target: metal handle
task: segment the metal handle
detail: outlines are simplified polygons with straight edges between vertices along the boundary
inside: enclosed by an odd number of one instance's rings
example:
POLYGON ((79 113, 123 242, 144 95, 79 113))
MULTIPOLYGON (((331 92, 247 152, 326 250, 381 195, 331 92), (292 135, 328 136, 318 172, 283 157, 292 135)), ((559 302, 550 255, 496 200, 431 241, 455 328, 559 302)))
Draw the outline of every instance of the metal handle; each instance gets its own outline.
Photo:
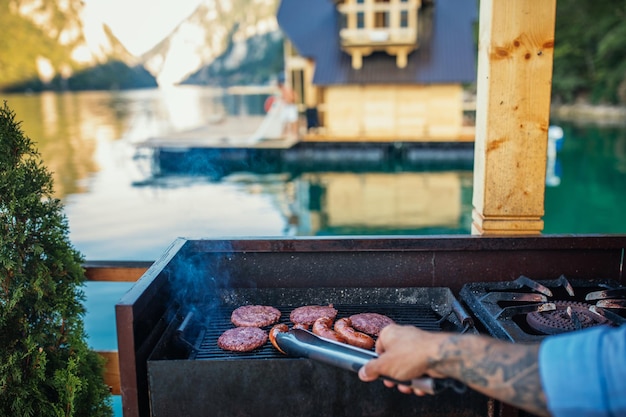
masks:
POLYGON ((467 386, 461 382, 451 378, 438 379, 426 377, 424 378, 419 378, 411 380, 411 387, 419 389, 432 395, 437 394, 448 389, 450 389, 459 394, 464 394, 467 390, 467 386))
POLYGON ((436 378, 426 377, 415 378, 410 381, 400 381, 382 375, 381 379, 387 380, 397 384, 409 386, 412 388, 420 390, 431 395, 437 394, 448 389, 450 389, 457 393, 461 394, 466 392, 467 386, 462 382, 449 378, 440 379, 436 378))
MULTIPOLYGON (((369 361, 379 356, 374 352, 349 345, 325 339, 305 330, 293 329, 288 332, 276 334, 276 341, 282 351, 291 356, 307 358, 351 371, 356 372, 369 361)), ((421 377, 406 382, 383 376, 381 378, 395 383, 412 387, 433 395, 450 388, 459 393, 465 392, 466 388, 464 384, 452 379, 435 379, 428 377, 421 377)))

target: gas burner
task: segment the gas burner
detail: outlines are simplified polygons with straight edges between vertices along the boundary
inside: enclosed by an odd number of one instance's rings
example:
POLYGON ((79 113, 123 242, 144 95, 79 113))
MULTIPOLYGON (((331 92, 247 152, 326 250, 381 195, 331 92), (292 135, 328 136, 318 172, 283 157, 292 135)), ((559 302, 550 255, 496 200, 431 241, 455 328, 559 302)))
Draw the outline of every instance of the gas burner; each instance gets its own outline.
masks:
POLYGON ((626 323, 626 288, 613 281, 600 279, 587 280, 577 279, 568 279, 564 276, 551 280, 536 281, 523 275, 513 281, 468 283, 464 285, 460 293, 460 297, 492 336, 512 341, 531 341, 540 340, 548 335, 562 333, 599 325, 620 325, 626 323))
POLYGON ((526 321, 531 328, 541 333, 548 335, 563 333, 609 323, 607 318, 591 310, 592 305, 583 302, 563 301, 554 301, 555 309, 551 311, 537 312, 537 311, 526 314, 526 321))
POLYGON ((596 305, 597 307, 613 309, 620 310, 626 310, 626 288, 617 288, 619 289, 606 290, 591 292, 586 295, 585 299, 594 301, 597 300, 596 305))

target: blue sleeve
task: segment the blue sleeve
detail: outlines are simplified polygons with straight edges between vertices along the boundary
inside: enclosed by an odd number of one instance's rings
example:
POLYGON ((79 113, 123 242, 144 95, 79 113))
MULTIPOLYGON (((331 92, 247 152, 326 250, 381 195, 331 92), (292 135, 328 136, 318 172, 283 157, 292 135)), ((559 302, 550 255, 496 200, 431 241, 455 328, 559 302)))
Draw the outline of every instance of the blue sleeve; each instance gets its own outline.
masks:
POLYGON ((626 325, 617 328, 605 327, 597 327, 546 338, 541 344, 539 354, 539 365, 542 384, 547 400, 548 408, 554 417, 569 416, 598 417, 626 416, 626 325))

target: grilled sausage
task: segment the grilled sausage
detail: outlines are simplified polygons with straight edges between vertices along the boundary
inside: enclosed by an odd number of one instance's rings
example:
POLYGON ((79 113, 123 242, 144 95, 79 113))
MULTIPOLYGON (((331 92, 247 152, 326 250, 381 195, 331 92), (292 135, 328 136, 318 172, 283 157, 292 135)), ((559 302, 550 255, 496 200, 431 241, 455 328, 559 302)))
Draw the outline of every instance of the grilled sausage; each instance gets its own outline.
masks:
POLYGON ((278 345, 276 341, 276 333, 287 332, 289 327, 285 324, 277 324, 270 329, 269 334, 269 338, 272 345, 279 351, 284 354, 286 354, 278 345))
POLYGON ((373 338, 366 334, 361 332, 356 331, 352 326, 351 320, 348 318, 343 318, 336 321, 334 326, 334 330, 342 337, 343 337, 348 344, 365 349, 371 350, 374 346, 375 343, 373 338))
POLYGON ((309 325, 307 325, 303 323, 293 323, 295 324, 291 327, 294 329, 309 330, 309 325))
POLYGON ((345 339, 340 335, 332 329, 333 319, 329 317, 319 317, 314 323, 312 328, 312 332, 317 335, 324 338, 335 341, 339 342, 346 343, 345 339))

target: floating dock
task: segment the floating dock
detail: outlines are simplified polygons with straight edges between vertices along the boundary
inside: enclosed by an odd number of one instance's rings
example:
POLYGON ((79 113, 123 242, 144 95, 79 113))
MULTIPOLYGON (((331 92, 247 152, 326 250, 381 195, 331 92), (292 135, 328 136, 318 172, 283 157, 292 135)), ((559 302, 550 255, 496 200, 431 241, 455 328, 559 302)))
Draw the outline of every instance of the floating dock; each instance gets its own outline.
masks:
POLYGON ((259 130, 268 132, 266 116, 242 116, 233 116, 196 128, 160 137, 151 137, 137 145, 152 151, 154 165, 161 175, 194 175, 209 176, 217 179, 234 172, 245 171, 260 173, 326 171, 330 170, 360 172, 418 171, 444 169, 473 169, 474 141, 425 142, 411 141, 346 141, 316 140, 316 135, 302 138, 265 138, 259 135, 259 130), (265 128, 259 128, 265 123, 265 128))
POLYGON ((174 132, 164 136, 150 137, 138 144, 139 147, 177 149, 181 150, 195 148, 224 148, 283 149, 290 148, 300 140, 293 138, 289 139, 276 135, 268 136, 259 131, 265 122, 267 125, 267 117, 260 115, 246 115, 244 116, 226 116, 222 118, 218 116, 207 124, 189 130, 174 132))

